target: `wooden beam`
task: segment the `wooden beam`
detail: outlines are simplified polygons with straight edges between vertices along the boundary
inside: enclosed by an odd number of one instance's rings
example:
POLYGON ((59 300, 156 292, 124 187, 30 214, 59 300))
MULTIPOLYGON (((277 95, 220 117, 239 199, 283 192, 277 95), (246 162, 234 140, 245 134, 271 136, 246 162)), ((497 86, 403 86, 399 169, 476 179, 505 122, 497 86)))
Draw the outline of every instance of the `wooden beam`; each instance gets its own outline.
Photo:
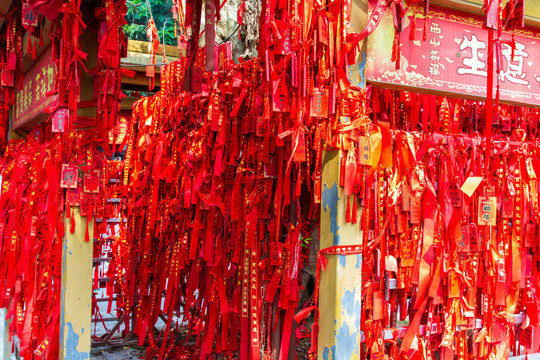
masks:
MULTIPOLYGON (((122 66, 130 70, 133 70, 139 72, 146 72, 146 64, 151 64, 151 58, 149 54, 145 53, 129 51, 127 57, 121 60, 122 66), (139 65, 141 66, 134 66, 139 65)), ((165 58, 161 55, 156 55, 156 64, 161 64, 165 63, 165 58)), ((179 59, 176 57, 167 56, 167 60, 170 62, 179 59)), ((155 66, 155 72, 159 74, 161 70, 161 66, 157 65, 159 66, 155 66)))
POLYGON ((132 107, 135 102, 141 98, 130 97, 126 97, 122 99, 121 102, 120 106, 121 110, 132 110, 132 107))
MULTIPOLYGON (((148 87, 149 80, 148 79, 145 72, 141 71, 137 71, 135 75, 132 77, 122 76, 122 84, 137 85, 145 86, 148 87)), ((160 77, 156 75, 155 84, 156 87, 160 87, 160 77)))
MULTIPOLYGON (((0 14, 2 15, 6 15, 12 3, 12 0, 3 0, 1 1, 0 2, 0 14)), ((2 27, 4 23, 5 17, 0 17, 0 28, 2 27)))
MULTIPOLYGON (((126 76, 122 76, 122 83, 125 84, 147 86, 148 84, 148 77, 146 77, 146 64, 152 63, 151 55, 148 53, 149 42, 134 40, 129 39, 128 42, 128 50, 127 57, 122 59, 121 60, 122 67, 136 72, 136 75, 132 78, 126 76)), ((167 45, 162 46, 165 51, 166 57, 161 52, 156 55, 155 64, 161 64, 174 61, 185 54, 175 46, 167 45)), ((157 65, 155 68, 156 77, 155 78, 155 83, 156 87, 160 87, 160 78, 161 66, 157 65)))
MULTIPOLYGON (((128 42, 128 52, 132 52, 139 53, 149 54, 148 48, 150 43, 149 42, 129 39, 128 42)), ((185 55, 185 52, 179 50, 178 47, 170 45, 162 45, 162 48, 164 48, 166 56, 169 57, 169 56, 177 58, 181 56, 185 55)))

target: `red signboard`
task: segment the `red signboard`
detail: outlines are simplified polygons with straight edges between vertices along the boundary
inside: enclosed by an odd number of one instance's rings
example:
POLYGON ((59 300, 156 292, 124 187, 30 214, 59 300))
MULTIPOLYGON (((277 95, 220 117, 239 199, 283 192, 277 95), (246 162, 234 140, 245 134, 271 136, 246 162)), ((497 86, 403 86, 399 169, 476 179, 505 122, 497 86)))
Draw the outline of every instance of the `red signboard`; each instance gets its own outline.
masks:
MULTIPOLYGON (((379 27, 370 37, 368 43, 368 56, 366 72, 367 80, 373 83, 384 83, 406 88, 411 87, 425 90, 435 90, 441 93, 452 93, 464 96, 485 98, 487 91, 487 43, 488 31, 482 28, 483 18, 440 7, 430 6, 426 27, 426 40, 424 40, 424 28, 423 7, 415 8, 417 18, 414 40, 409 39, 412 16, 412 6, 404 22, 405 27, 401 37, 401 69, 397 70, 391 59, 394 30, 391 11, 387 11, 379 27)), ((540 33, 532 29, 526 28, 514 32, 515 48, 512 53, 512 33, 504 32, 502 36, 500 56, 495 61, 495 67, 499 67, 500 98, 510 102, 534 105, 540 105, 540 60, 537 49, 540 44, 540 33)), ((370 0, 370 7, 375 4, 370 0)))
POLYGON ((13 125, 13 129, 18 129, 31 126, 46 118, 47 114, 44 113, 44 109, 52 104, 57 96, 48 96, 45 94, 53 89, 53 84, 56 74, 56 66, 52 61, 51 49, 49 49, 43 55, 24 75, 22 90, 18 91, 16 95, 15 114, 13 125))

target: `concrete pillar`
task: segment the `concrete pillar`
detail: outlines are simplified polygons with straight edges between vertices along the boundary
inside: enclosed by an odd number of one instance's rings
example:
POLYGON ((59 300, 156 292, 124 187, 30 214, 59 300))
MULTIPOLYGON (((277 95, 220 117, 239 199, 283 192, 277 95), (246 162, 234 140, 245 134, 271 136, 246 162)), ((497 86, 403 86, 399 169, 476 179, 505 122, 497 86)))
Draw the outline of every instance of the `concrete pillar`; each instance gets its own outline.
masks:
MULTIPOLYGON (((80 216, 80 207, 74 207, 75 223, 75 232, 71 235, 69 219, 65 219, 66 236, 63 241, 62 270, 62 284, 60 330, 60 360, 85 360, 90 359, 91 337, 91 303, 92 283, 93 241, 85 242, 85 235, 87 218, 80 216)), ((89 226, 89 237, 93 240, 93 221, 89 226)))
MULTIPOLYGON (((6 319, 4 318, 3 340, 3 345, 2 343, 3 351, 3 360, 10 360, 11 356, 11 350, 12 348, 11 343, 9 340, 9 328, 11 324, 11 319, 6 319)), ((2 313, 2 317, 5 317, 5 309, 3 309, 1 313, 2 313)))
MULTIPOLYGON (((338 360, 360 359, 360 352, 361 334, 360 330, 361 316, 361 274, 362 260, 361 255, 335 256, 327 256, 328 261, 327 268, 320 276, 318 357, 322 360, 338 360)), ((341 151, 325 151, 323 157, 321 208, 320 243, 321 249, 338 245, 360 245, 362 241, 360 226, 361 208, 358 209, 358 222, 354 224, 345 222, 346 203, 347 198, 343 193, 343 188, 339 187, 341 151)), ((359 43, 360 49, 356 63, 348 67, 347 72, 350 82, 355 85, 362 88, 366 87, 365 73, 367 40, 359 43)), ((367 25, 368 5, 367 0, 352 0, 351 32, 359 32, 367 25)))
MULTIPOLYGON (((65 218, 66 236, 63 243, 61 315, 60 322, 60 360, 83 360, 90 359, 91 339, 91 329, 93 258, 93 245, 94 221, 88 224, 90 242, 85 242, 85 235, 87 218, 80 215, 80 207, 74 207, 74 213, 76 226, 73 234, 69 231, 71 219, 65 218)), ((87 69, 92 69, 97 65, 98 37, 99 21, 94 17, 96 2, 81 2, 81 11, 86 28, 80 39, 81 48, 88 56, 85 65, 87 69)), ((82 101, 93 99, 93 75, 81 70, 81 80, 80 97, 82 101)), ((96 107, 78 109, 78 116, 96 117, 96 107)))
MULTIPOLYGON (((319 358, 326 360, 360 359, 360 353, 361 279, 362 259, 360 255, 327 255, 328 262, 326 270, 321 272, 320 279, 319 310, 319 325, 318 352, 319 358)), ((345 223, 346 201, 347 197, 343 193, 343 188, 339 186, 339 179, 341 151, 325 151, 323 157, 320 239, 321 249, 338 245, 356 245, 361 244, 362 239, 359 225, 361 213, 359 208, 357 224, 345 223)))

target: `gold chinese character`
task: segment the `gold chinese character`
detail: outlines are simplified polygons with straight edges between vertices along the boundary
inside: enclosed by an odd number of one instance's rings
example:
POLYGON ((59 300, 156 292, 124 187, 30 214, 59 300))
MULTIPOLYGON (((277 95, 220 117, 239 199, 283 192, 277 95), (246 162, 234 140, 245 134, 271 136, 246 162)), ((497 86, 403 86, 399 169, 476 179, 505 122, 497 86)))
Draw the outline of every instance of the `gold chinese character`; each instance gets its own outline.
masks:
POLYGON ((33 105, 34 101, 33 88, 33 80, 30 80, 28 84, 28 104, 29 106, 33 105))
POLYGON ((42 85, 42 77, 40 72, 39 71, 36 75, 36 80, 35 99, 37 103, 41 98, 42 96, 43 83, 42 85))

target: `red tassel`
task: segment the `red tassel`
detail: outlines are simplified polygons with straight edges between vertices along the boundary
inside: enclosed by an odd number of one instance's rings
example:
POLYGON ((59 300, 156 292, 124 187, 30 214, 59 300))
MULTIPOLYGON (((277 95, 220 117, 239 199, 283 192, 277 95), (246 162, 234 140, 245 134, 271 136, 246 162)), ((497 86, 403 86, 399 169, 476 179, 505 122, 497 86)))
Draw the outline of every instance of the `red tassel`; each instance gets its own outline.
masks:
POLYGON ((346 223, 351 223, 351 215, 350 200, 350 196, 347 196, 347 206, 346 210, 345 219, 346 223))
POLYGON ((395 33, 393 45, 391 61, 396 62, 396 70, 400 69, 400 48, 399 33, 396 29, 395 33))
POLYGON ((414 11, 413 16, 411 23, 409 36, 409 40, 414 41, 415 39, 415 34, 417 26, 416 25, 416 11, 414 11))
POLYGON ((394 62, 396 61, 397 57, 397 29, 395 32, 392 49, 391 61, 394 62))
POLYGON ((32 59, 35 60, 36 60, 37 56, 36 45, 36 41, 34 41, 32 49, 32 59))
POLYGON ((429 0, 425 0, 424 9, 424 30, 423 39, 424 41, 427 40, 427 25, 429 9, 429 0))
POLYGON ((356 196, 353 196, 353 201, 352 218, 352 223, 355 224, 358 222, 357 208, 358 208, 356 200, 356 196))
POLYGON ((44 43, 42 34, 40 31, 39 42, 39 46, 42 47, 44 46, 44 43))
POLYGON ((512 33, 511 50, 511 60, 514 61, 514 56, 515 52, 516 44, 514 36, 514 33, 512 33))
POLYGON ((72 233, 72 235, 75 231, 75 224, 74 215, 72 212, 70 219, 70 233, 72 233))
POLYGON ((89 221, 87 220, 85 235, 85 241, 88 242, 90 241, 89 236, 88 223, 89 221))
POLYGON ((27 44, 27 48, 26 53, 29 54, 31 53, 32 46, 31 45, 31 36, 29 33, 27 44))
POLYGON ((68 198, 66 201, 66 207, 65 214, 66 212, 66 217, 69 218, 71 217, 71 208, 70 203, 68 198))
MULTIPOLYGON (((279 137, 277 137, 276 141, 276 145, 279 146, 284 146, 284 140, 279 137)), ((283 132, 283 126, 281 121, 280 119, 278 126, 278 134, 284 133, 283 132)))

